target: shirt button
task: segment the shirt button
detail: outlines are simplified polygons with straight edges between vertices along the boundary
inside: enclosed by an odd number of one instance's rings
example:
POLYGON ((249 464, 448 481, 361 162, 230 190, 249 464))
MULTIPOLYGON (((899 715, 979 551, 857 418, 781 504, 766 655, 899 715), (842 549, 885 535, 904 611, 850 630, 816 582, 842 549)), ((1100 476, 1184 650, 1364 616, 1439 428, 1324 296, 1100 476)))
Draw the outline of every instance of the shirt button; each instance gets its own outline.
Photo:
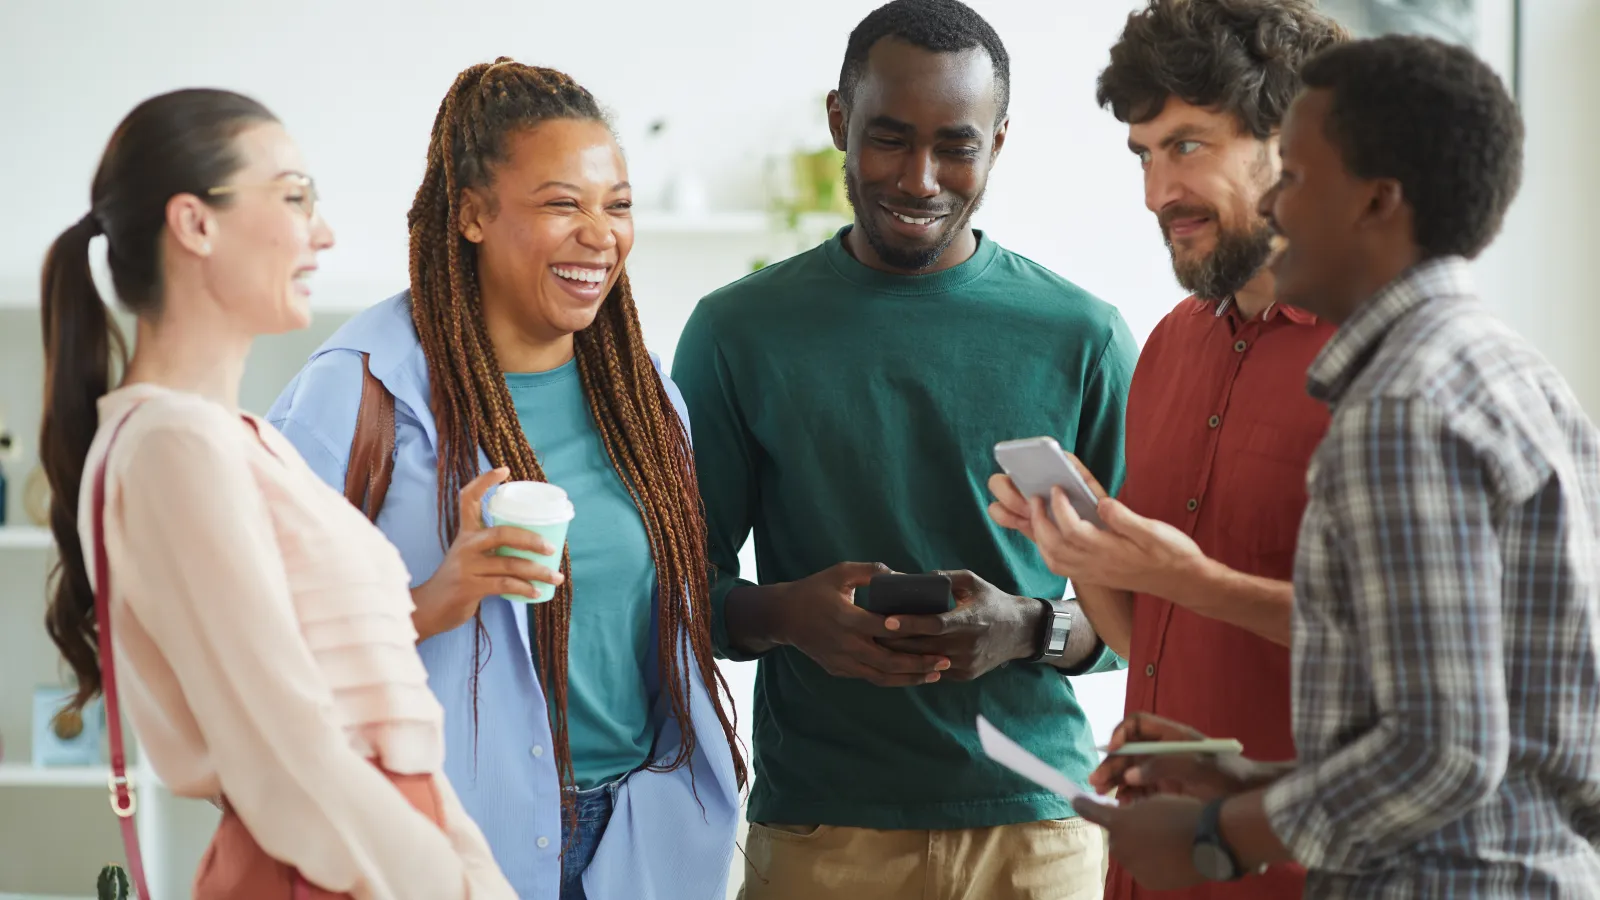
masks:
POLYGON ((536 842, 537 847, 540 849, 547 849, 551 841, 546 837, 539 837, 536 842))
POLYGON ((1208 426, 1213 429, 1219 427, 1220 423, 1220 417, 1216 415, 1212 415, 1208 420, 1208 426))
POLYGON ((1148 664, 1145 668, 1145 674, 1149 677, 1153 677, 1155 673, 1155 668, 1154 664, 1148 664))
POLYGON ((1248 345, 1246 341, 1240 340, 1234 344, 1234 350, 1237 352, 1242 353, 1246 350, 1248 345))
POLYGON ((1186 507, 1188 511, 1192 512, 1198 509, 1198 500, 1192 498, 1187 501, 1186 507))
POLYGON ((531 755, 535 758, 541 758, 544 754, 544 748, 540 745, 534 745, 530 751, 531 755))

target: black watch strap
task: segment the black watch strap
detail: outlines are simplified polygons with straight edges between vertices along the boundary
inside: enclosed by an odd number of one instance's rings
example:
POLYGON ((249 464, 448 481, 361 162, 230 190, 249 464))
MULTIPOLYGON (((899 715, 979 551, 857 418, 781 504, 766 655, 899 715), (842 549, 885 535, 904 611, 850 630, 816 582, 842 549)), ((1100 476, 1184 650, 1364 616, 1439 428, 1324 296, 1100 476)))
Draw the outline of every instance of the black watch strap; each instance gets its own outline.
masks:
POLYGON ((1026 661, 1035 662, 1058 659, 1063 656, 1073 621, 1073 612, 1066 600, 1053 601, 1041 598, 1033 598, 1045 606, 1045 611, 1034 652, 1026 661))
POLYGON ((1196 828, 1193 846, 1193 862, 1197 871, 1210 881, 1221 882, 1237 880, 1245 875, 1236 856, 1221 834, 1220 817, 1222 807, 1227 798, 1223 797, 1212 800, 1203 807, 1196 828))

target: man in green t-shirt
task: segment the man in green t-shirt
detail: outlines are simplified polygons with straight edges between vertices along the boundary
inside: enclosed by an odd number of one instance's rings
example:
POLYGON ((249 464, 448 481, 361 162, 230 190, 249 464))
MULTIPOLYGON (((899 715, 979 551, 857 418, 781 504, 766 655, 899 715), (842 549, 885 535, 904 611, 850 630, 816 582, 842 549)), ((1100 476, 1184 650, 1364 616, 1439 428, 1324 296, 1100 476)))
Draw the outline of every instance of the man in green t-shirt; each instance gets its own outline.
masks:
POLYGON ((855 222, 823 245, 723 288, 702 300, 683 332, 672 373, 689 407, 714 564, 712 631, 717 650, 730 659, 759 659, 754 720, 755 769, 745 900, 1100 898, 1104 839, 1065 802, 987 759, 974 732, 979 713, 1081 784, 1099 759, 1067 677, 1119 667, 1025 538, 994 526, 986 513, 995 442, 1052 435, 1113 487, 1122 475, 1123 406, 1137 350, 1117 310, 969 226, 1006 136, 1009 67, 1004 47, 988 24, 957 0, 897 0, 869 15, 851 35, 838 88, 827 100, 833 140, 843 151, 855 222), (942 616, 879 616, 852 604, 856 589, 886 570, 950 573, 958 607, 942 616), (737 554, 753 528, 761 584, 739 579, 737 554))

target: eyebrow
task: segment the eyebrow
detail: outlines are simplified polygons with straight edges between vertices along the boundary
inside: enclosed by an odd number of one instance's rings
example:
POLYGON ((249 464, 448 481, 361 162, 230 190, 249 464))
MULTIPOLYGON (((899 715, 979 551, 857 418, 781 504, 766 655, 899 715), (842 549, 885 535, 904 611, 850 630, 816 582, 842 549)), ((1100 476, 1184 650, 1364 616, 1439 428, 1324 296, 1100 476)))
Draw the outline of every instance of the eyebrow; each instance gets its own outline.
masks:
MULTIPOLYGON (((565 188, 577 192, 581 192, 583 188, 573 183, 556 180, 552 180, 544 183, 535 188, 534 192, 540 191, 553 187, 565 188)), ((627 181, 620 181, 611 187, 610 190, 614 191, 631 188, 631 184, 627 181)))
MULTIPOLYGON (((1176 127, 1162 138, 1159 143, 1160 149, 1166 149, 1179 142, 1204 136, 1210 133, 1210 127, 1194 124, 1184 124, 1176 127)), ((1148 148, 1130 138, 1127 143, 1130 151, 1137 154, 1147 151, 1148 148)))
MULTIPOLYGON (((883 114, 869 120, 866 126, 870 129, 879 129, 893 132, 902 135, 914 135, 917 129, 911 124, 883 114)), ((981 139, 983 135, 979 129, 970 125, 940 127, 935 132, 935 137, 942 140, 974 140, 981 139)))

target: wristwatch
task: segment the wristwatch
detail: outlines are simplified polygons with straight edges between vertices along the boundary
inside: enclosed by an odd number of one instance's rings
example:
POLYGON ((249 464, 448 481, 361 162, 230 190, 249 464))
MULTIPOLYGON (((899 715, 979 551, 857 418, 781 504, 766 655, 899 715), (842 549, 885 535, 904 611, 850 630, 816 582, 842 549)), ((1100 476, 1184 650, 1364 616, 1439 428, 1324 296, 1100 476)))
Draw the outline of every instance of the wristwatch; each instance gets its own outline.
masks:
POLYGON ((1041 598, 1035 598, 1044 605, 1046 610, 1036 651, 1028 660, 1032 662, 1061 659, 1064 655, 1073 622, 1074 614, 1068 602, 1064 600, 1048 600, 1041 598))
POLYGON ((1193 866, 1200 875, 1213 882, 1225 882, 1239 880, 1244 874, 1236 857, 1221 834, 1219 824, 1221 808, 1226 798, 1218 798, 1208 803, 1202 810, 1193 842, 1191 853, 1193 866))

